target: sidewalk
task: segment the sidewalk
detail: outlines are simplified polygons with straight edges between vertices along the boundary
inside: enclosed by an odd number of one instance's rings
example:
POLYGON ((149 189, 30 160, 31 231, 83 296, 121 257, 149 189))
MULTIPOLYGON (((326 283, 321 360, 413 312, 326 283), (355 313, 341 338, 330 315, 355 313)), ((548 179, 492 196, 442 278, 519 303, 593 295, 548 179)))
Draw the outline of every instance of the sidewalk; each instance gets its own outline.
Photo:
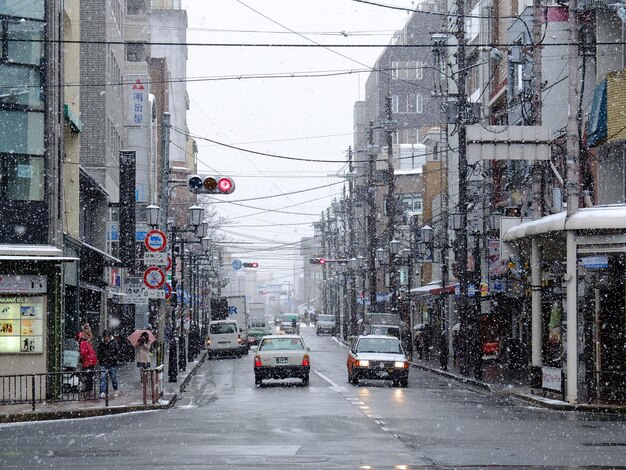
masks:
POLYGON ((483 368, 483 380, 478 380, 461 374, 458 366, 449 361, 448 370, 442 370, 437 357, 429 359, 414 359, 410 362, 412 366, 438 374, 460 382, 472 385, 495 393, 513 396, 526 402, 536 406, 557 410, 605 413, 626 414, 626 406, 618 404, 584 403, 573 404, 562 400, 544 396, 542 390, 532 389, 527 381, 527 375, 522 371, 518 372, 506 369, 502 364, 494 361, 485 361, 483 368))
POLYGON ((118 396, 114 398, 112 388, 109 381, 109 400, 107 408, 105 399, 42 403, 37 403, 34 412, 31 404, 9 405, 0 406, 0 423, 92 417, 130 412, 170 408, 174 405, 179 395, 183 390, 199 366, 204 362, 206 351, 201 351, 195 362, 188 363, 185 371, 179 371, 177 383, 168 383, 167 364, 165 365, 164 382, 164 394, 158 403, 152 404, 149 396, 146 405, 143 404, 143 387, 141 383, 139 371, 135 363, 123 363, 118 368, 118 396))

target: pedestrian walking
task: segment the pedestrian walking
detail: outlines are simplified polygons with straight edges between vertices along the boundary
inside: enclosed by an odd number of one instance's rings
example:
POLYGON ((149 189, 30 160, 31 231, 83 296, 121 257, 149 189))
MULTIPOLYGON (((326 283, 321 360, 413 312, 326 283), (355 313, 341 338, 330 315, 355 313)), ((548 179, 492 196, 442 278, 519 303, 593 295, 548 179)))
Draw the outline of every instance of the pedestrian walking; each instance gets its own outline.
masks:
POLYGON ((83 391, 85 397, 89 397, 93 390, 94 373, 93 371, 98 364, 98 361, 96 353, 92 345, 85 337, 84 332, 80 332, 76 335, 79 342, 80 361, 82 370, 87 373, 82 374, 85 386, 83 391))
POLYGON ((138 341, 135 347, 135 358, 137 365, 140 370, 141 377, 143 380, 143 370, 149 369, 151 365, 150 362, 150 348, 151 342, 148 333, 144 331, 139 337, 138 341))
POLYGON ((104 330, 102 337, 102 342, 99 344, 97 352, 98 359, 101 366, 104 370, 102 373, 100 383, 100 397, 105 398, 108 385, 108 377, 110 377, 112 386, 114 391, 113 396, 118 397, 118 389, 117 368, 119 360, 119 347, 117 343, 110 333, 111 332, 104 330))

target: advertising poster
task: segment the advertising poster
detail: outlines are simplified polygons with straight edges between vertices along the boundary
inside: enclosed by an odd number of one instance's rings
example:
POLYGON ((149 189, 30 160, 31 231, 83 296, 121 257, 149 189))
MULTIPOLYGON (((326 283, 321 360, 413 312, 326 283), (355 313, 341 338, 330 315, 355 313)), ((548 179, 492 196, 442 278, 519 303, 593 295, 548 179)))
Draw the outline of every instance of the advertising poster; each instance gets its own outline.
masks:
POLYGON ((45 298, 41 296, 0 297, 0 353, 18 354, 23 353, 43 353, 44 311, 45 298))

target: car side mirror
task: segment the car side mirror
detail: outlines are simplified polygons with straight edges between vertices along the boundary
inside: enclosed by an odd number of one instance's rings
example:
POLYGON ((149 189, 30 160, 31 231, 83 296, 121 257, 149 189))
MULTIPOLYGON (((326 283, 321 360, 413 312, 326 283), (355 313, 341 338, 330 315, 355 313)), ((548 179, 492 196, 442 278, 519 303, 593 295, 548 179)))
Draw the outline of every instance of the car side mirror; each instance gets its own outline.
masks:
POLYGON ((311 348, 307 346, 306 349, 308 351, 312 350, 311 349, 311 348))

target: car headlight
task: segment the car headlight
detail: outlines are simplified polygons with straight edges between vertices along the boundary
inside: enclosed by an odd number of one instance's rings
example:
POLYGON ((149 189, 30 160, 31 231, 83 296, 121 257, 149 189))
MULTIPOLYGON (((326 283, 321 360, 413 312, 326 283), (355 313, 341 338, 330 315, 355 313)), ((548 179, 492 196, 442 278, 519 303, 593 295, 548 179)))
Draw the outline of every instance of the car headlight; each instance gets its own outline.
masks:
POLYGON ((357 366, 360 367, 369 367, 369 360, 361 360, 357 361, 357 366))
POLYGON ((394 363, 394 367, 397 368, 408 368, 408 362, 404 361, 395 361, 394 363))

